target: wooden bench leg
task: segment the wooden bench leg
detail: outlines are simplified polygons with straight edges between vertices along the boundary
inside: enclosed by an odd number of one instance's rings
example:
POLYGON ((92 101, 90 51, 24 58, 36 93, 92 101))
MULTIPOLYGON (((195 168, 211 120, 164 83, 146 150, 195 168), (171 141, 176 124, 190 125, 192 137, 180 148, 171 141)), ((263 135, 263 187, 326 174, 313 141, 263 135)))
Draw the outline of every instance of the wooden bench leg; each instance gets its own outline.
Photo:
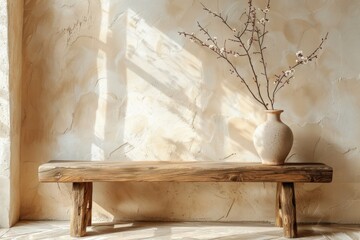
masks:
POLYGON ((284 236, 286 237, 293 238, 297 237, 297 233, 296 212, 296 207, 295 198, 294 183, 290 182, 284 182, 286 183, 281 183, 281 191, 280 196, 281 202, 282 220, 284 232, 284 236))
POLYGON ((70 225, 70 235, 74 237, 80 237, 86 235, 86 226, 90 224, 91 226, 91 218, 92 196, 92 183, 90 182, 81 183, 75 182, 72 189, 72 199, 73 203, 72 210, 70 225))
POLYGON ((87 183, 91 185, 88 188, 88 193, 89 197, 87 199, 87 226, 91 226, 92 224, 92 197, 93 187, 93 183, 87 183))
POLYGON ((282 185, 279 181, 279 183, 277 183, 276 196, 275 217, 275 226, 280 227, 284 226, 283 225, 282 215, 281 204, 281 189, 282 185))

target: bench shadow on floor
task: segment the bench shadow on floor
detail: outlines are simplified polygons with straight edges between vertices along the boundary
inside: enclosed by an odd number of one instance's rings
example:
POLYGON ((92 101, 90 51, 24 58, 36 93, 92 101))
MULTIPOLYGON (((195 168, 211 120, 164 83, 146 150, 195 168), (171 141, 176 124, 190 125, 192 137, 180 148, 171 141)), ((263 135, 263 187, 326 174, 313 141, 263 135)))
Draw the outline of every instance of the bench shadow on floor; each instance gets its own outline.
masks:
MULTIPOLYGON (((87 228, 87 234, 82 238, 73 238, 69 236, 69 222, 65 221, 21 221, 13 227, 9 229, 0 229, 0 239, 8 240, 17 239, 33 239, 37 240, 44 239, 83 239, 94 240, 99 239, 108 240, 112 239, 135 240, 142 240, 149 239, 154 240, 175 239, 198 240, 210 240, 261 239, 288 239, 283 236, 283 229, 276 227, 272 224, 268 223, 248 222, 148 222, 142 222, 96 223, 92 226, 87 228)), ((299 239, 315 240, 330 239, 360 239, 360 225, 317 224, 300 224, 298 229, 299 235, 299 239)))
POLYGON ((130 232, 135 231, 140 229, 144 229, 144 224, 146 223, 135 223, 137 222, 131 223, 121 222, 117 223, 109 222, 105 222, 103 223, 95 223, 90 227, 87 228, 89 229, 87 232, 85 236, 87 237, 91 236, 95 236, 105 234, 115 233, 126 232, 130 232))
POLYGON ((104 235, 108 234, 112 235, 118 233, 126 236, 135 235, 142 235, 142 239, 149 239, 161 237, 178 237, 182 236, 186 239, 190 240, 207 239, 217 239, 221 240, 230 239, 253 239, 260 236, 267 236, 272 238, 277 237, 282 238, 284 229, 275 227, 271 224, 257 223, 214 223, 210 222, 206 223, 194 222, 142 222, 126 223, 122 222, 118 223, 112 223, 96 223, 87 228, 87 233, 84 237, 91 237, 104 235), (237 228, 237 231, 228 230, 231 228, 237 228), (260 232, 256 230, 261 229, 260 232))
MULTIPOLYGON (((244 239, 263 239, 267 238, 272 239, 288 239, 283 237, 283 228, 274 227, 272 224, 264 223, 218 223, 176 222, 135 222, 133 223, 96 223, 89 227, 86 237, 91 237, 111 234, 122 233, 126 235, 131 235, 135 233, 138 235, 144 234, 142 239, 148 239, 144 236, 148 235, 150 240, 153 237, 178 237, 182 235, 190 240, 206 239, 221 240, 244 239), (227 225, 232 229, 240 227, 241 229, 229 231, 227 225), (211 238, 211 232, 214 233, 211 238)), ((343 225, 323 224, 319 225, 315 224, 300 224, 298 227, 299 238, 314 239, 319 239, 325 236, 333 236, 335 240, 337 234, 342 234, 344 236, 357 237, 349 239, 357 239, 360 235, 360 226, 356 225, 343 225)))

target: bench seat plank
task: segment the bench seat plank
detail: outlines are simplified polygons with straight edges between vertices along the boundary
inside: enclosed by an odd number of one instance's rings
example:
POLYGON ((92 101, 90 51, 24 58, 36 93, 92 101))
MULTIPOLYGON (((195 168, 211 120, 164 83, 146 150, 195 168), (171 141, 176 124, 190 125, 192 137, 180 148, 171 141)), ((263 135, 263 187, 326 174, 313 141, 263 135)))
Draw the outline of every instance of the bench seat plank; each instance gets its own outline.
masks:
POLYGON ((51 161, 40 166, 38 173, 40 182, 113 182, 117 181, 124 182, 319 182, 332 182, 332 168, 322 163, 288 163, 284 165, 276 166, 264 165, 260 163, 228 162, 218 162, 202 161, 198 162, 150 161, 51 161))

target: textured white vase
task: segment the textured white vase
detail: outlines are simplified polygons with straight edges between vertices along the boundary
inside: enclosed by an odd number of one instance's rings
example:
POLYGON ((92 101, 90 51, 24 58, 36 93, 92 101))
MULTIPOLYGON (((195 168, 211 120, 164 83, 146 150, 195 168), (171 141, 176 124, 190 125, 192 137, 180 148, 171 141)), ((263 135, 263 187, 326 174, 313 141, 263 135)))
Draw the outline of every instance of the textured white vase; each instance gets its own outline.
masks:
POLYGON ((284 164, 285 160, 291 149, 293 142, 293 135, 291 129, 285 124, 280 120, 280 115, 284 110, 266 110, 267 120, 263 123, 258 126, 255 131, 253 136, 253 140, 255 148, 262 161, 263 164, 272 165, 279 165, 284 164))

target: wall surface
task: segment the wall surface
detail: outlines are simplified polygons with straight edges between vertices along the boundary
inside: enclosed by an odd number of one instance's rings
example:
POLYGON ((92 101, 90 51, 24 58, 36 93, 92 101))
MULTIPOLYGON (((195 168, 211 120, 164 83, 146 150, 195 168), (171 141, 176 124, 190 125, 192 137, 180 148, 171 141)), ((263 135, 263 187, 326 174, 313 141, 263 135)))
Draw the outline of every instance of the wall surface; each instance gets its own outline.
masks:
MULTIPOLYGON (((229 74, 229 67, 209 52, 178 35, 178 31, 186 30, 200 35, 195 22, 200 21, 221 40, 228 32, 210 15, 203 11, 199 1, 177 1, 165 0, 147 1, 66 1, 50 0, 36 1, 26 0, 24 8, 24 67, 22 87, 23 120, 21 138, 21 219, 68 219, 70 203, 70 184, 40 184, 37 180, 37 169, 40 164, 52 159, 66 160, 123 161, 152 160, 184 160, 258 161, 252 142, 252 134, 256 126, 264 120, 262 108, 254 102, 240 81, 229 74)), ((360 161, 360 129, 359 125, 360 111, 359 39, 360 1, 273 1, 270 11, 269 34, 266 41, 269 71, 273 74, 295 62, 295 51, 309 52, 319 44, 321 37, 330 32, 326 46, 316 61, 296 70, 296 78, 278 94, 276 108, 284 109, 283 120, 293 129, 295 140, 289 161, 313 161, 324 162, 334 168, 334 179, 332 184, 297 184, 298 221, 360 223, 360 215, 355 209, 360 203, 360 161)), ((160 183, 96 183, 94 197, 94 217, 98 220, 169 220, 274 221, 274 184, 160 183)), ((208 1, 202 1, 210 8, 228 15, 232 24, 239 24, 239 16, 246 7, 246 1, 208 1)), ((239 71, 247 74, 250 68, 238 59, 239 71)), ((264 1, 258 1, 260 7, 264 7, 264 1)))
POLYGON ((6 227, 10 225, 9 221, 10 201, 10 135, 9 130, 10 126, 9 111, 10 107, 9 98, 9 64, 8 41, 8 34, 7 30, 8 22, 8 16, 7 5, 6 1, 1 1, 0 12, 0 30, 1 36, 0 45, 1 56, 0 69, 0 84, 1 84, 0 88, 2 93, 1 99, 1 128, 0 149, 1 153, 0 162, 0 224, 1 227, 6 227))
POLYGON ((18 221, 20 213, 20 158, 21 150, 20 152, 21 136, 21 94, 22 72, 22 44, 23 22, 23 12, 24 0, 8 0, 9 18, 9 49, 10 69, 9 73, 10 111, 10 136, 11 144, 10 148, 11 158, 10 170, 11 174, 11 196, 10 194, 11 201, 10 224, 13 225, 18 221))
POLYGON ((11 1, 1 0, 0 3, 0 64, 0 227, 8 227, 12 225, 19 219, 20 201, 20 182, 19 178, 20 162, 20 136, 21 114, 21 82, 22 50, 23 0, 17 0, 11 1))

